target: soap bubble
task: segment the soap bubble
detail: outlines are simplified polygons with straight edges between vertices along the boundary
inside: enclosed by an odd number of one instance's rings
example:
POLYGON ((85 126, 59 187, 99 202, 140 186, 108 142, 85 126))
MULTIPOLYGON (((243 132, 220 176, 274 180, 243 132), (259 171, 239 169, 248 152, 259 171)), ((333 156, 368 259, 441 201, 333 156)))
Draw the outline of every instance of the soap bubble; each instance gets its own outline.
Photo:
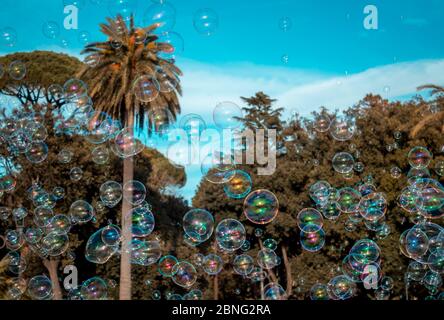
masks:
POLYGON ((58 24, 56 22, 52 21, 48 21, 44 23, 42 27, 42 31, 45 37, 52 39, 53 39, 57 38, 60 34, 60 28, 58 24))
POLYGON ((114 139, 114 143, 111 145, 111 149, 117 156, 125 159, 136 155, 143 151, 145 146, 143 144, 139 139, 135 138, 133 132, 128 128, 124 128, 117 133, 114 139))
POLYGON ((334 300, 345 300, 351 298, 355 294, 356 288, 355 284, 347 277, 343 275, 339 275, 331 279, 327 285, 330 298, 334 300))
POLYGON ((173 270, 174 270, 174 266, 178 263, 178 259, 175 257, 171 255, 166 255, 168 256, 163 256, 158 262, 158 271, 162 276, 167 277, 171 277, 174 275, 173 270))
POLYGON ((69 245, 69 239, 67 235, 65 234, 61 234, 57 232, 50 232, 46 236, 45 235, 41 241, 41 245, 42 247, 49 256, 53 256, 54 257, 59 256, 65 252, 68 249, 69 245))
POLYGON ((329 297, 327 285, 318 283, 314 285, 313 285, 310 290, 310 296, 311 300, 329 300, 329 297))
POLYGON ((264 288, 264 296, 265 300, 285 300, 287 299, 287 295, 285 291, 280 284, 276 283, 268 283, 264 288))
POLYGON ((48 147, 45 142, 33 142, 30 146, 28 150, 26 151, 25 155, 29 162, 36 164, 43 163, 41 162, 45 161, 48 155, 48 147))
POLYGON ((263 189, 259 189, 252 192, 245 198, 243 212, 247 219, 256 224, 266 224, 272 222, 276 217, 279 211, 279 204, 278 200, 275 195, 271 192, 267 190, 263 189))
POLYGON ((72 151, 66 149, 62 149, 58 154, 58 156, 57 157, 59 162, 65 164, 69 163, 72 159, 73 154, 72 151))
POLYGON ((162 49, 159 53, 160 57, 167 60, 175 59, 183 53, 184 49, 184 41, 181 35, 175 32, 168 31, 161 34, 159 37, 157 42, 162 44, 162 49))
POLYGON ((93 277, 83 282, 80 289, 80 293, 82 297, 83 300, 105 300, 107 299, 108 291, 108 287, 106 283, 102 278, 98 277, 93 277))
POLYGON ((221 257, 217 255, 213 254, 208 254, 204 259, 202 265, 203 269, 206 273, 210 275, 214 275, 219 274, 223 267, 223 261, 221 257))
POLYGON ((323 133, 328 131, 330 128, 331 124, 331 120, 329 116, 325 114, 321 114, 316 116, 313 125, 314 129, 318 132, 319 132, 323 133))
POLYGON ((141 204, 145 199, 146 195, 146 188, 144 184, 136 180, 132 180, 127 182, 123 185, 123 194, 126 200, 131 204, 135 206, 137 206, 141 204))
POLYGON ((209 182, 216 184, 221 184, 229 182, 235 175, 236 173, 234 169, 235 165, 234 160, 231 155, 227 155, 218 153, 211 153, 204 158, 201 163, 201 172, 205 179, 209 182))
POLYGON ((225 219, 220 222, 217 227, 215 233, 216 240, 219 246, 223 249, 229 251, 234 251, 240 248, 244 242, 246 238, 246 231, 243 225, 238 221, 234 219, 225 219))
POLYGON ((88 114, 88 118, 84 126, 85 131, 84 134, 84 139, 93 144, 99 144, 103 143, 107 141, 114 128, 114 124, 113 121, 109 115, 103 112, 94 111, 88 114))
POLYGON ((111 224, 101 229, 101 239, 104 244, 108 246, 114 246, 118 245, 121 239, 121 232, 119 227, 111 224))
POLYGON ((6 27, 2 29, 0 29, 0 43, 5 46, 8 47, 14 47, 17 41, 17 34, 16 30, 10 27, 6 27))
POLYGON ((364 219, 368 221, 376 221, 381 219, 385 214, 387 210, 387 201, 382 193, 375 192, 361 198, 359 206, 359 212, 364 219))
POLYGON ((95 214, 93 206, 91 205, 87 202, 83 200, 77 200, 71 204, 69 211, 69 213, 71 220, 75 223, 85 223, 89 221, 93 218, 95 214))
POLYGON ((427 251, 429 247, 429 239, 426 233, 419 228, 414 227, 407 233, 405 238, 406 244, 406 250, 411 258, 415 258, 423 256, 427 251))
POLYGON ((31 244, 35 244, 39 242, 41 239, 43 235, 43 232, 41 228, 31 227, 27 227, 29 228, 26 228, 24 235, 27 242, 31 244))
POLYGON ((318 210, 311 208, 304 208, 298 213, 297 220, 297 224, 300 230, 305 230, 306 227, 309 227, 310 232, 315 232, 322 228, 323 224, 323 218, 321 214, 318 210))
POLYGON ((279 21, 279 27, 282 31, 286 32, 290 30, 293 24, 291 18, 287 17, 282 17, 279 21))
POLYGON ((432 154, 431 153, 427 148, 423 147, 415 147, 410 150, 410 151, 408 155, 408 161, 411 167, 419 169, 426 168, 428 167, 430 163, 432 158, 432 154))
POLYGON ((252 257, 246 254, 236 256, 233 262, 233 267, 235 272, 241 275, 245 276, 249 274, 253 271, 254 265, 254 261, 252 257))
POLYGON ((99 165, 102 165, 107 163, 109 159, 109 149, 104 146, 97 146, 92 150, 91 154, 93 162, 99 165))
POLYGON ((339 152, 341 153, 336 153, 332 160, 332 164, 335 171, 342 174, 348 173, 352 171, 355 163, 352 155, 346 152, 339 152))
POLYGON ((34 211, 33 220, 36 225, 40 227, 45 227, 50 221, 54 214, 52 209, 46 206, 42 205, 35 208, 34 211))
POLYGON ((229 175, 230 180, 224 184, 224 192, 229 198, 238 199, 244 198, 246 196, 250 193, 252 187, 252 183, 250 175, 246 172, 241 170, 234 170, 234 174, 230 172, 226 173, 229 175))
POLYGON ((82 179, 83 174, 83 170, 82 169, 78 167, 75 167, 71 169, 69 174, 72 181, 76 182, 82 179))
POLYGON ((176 11, 174 7, 170 4, 161 2, 162 3, 151 4, 145 12, 143 18, 144 24, 147 25, 157 24, 158 28, 155 31, 159 33, 167 31, 171 31, 174 27, 176 22, 176 11))
POLYGON ((71 219, 66 215, 62 214, 58 214, 58 215, 53 216, 45 227, 46 231, 46 233, 49 233, 54 232, 55 234, 62 235, 67 235, 71 228, 71 219))
POLYGON ((131 262, 138 265, 147 266, 156 263, 159 259, 161 255, 161 250, 160 245, 158 241, 148 241, 136 238, 132 238, 131 245, 130 247, 131 251, 131 262))
POLYGON ((240 119, 244 118, 243 117, 242 109, 236 104, 232 102, 222 102, 215 107, 213 111, 213 119, 216 126, 220 129, 235 129, 240 127, 241 123, 240 119))
POLYGON ((278 245, 276 241, 276 240, 269 238, 271 239, 266 239, 263 243, 264 247, 274 251, 277 249, 277 245, 278 245))
POLYGON ((329 220, 334 220, 338 219, 341 214, 341 212, 338 203, 335 201, 328 201, 322 208, 322 213, 325 218, 329 220))
POLYGON ((91 235, 87 242, 85 252, 85 258, 90 262, 98 264, 103 264, 107 262, 119 249, 119 243, 116 243, 116 245, 109 245, 103 241, 103 236, 104 228, 97 231, 91 235))
POLYGON ((71 79, 67 81, 66 81, 64 85, 63 86, 65 97, 66 99, 71 100, 79 99, 85 96, 87 96, 88 90, 87 86, 82 80, 76 79, 71 79))
POLYGON ((197 278, 197 274, 196 270, 192 264, 186 261, 182 261, 178 263, 173 267, 173 274, 172 279, 174 283, 180 286, 185 288, 189 288, 196 282, 197 278))
POLYGON ((181 128, 186 131, 188 135, 195 136, 200 136, 200 135, 206 128, 206 123, 203 118, 199 115, 195 114, 188 114, 183 117, 182 118, 180 122, 180 128, 181 128))
POLYGON ((193 23, 194 21, 194 27, 198 33, 208 36, 212 34, 217 30, 219 23, 219 19, 217 14, 213 9, 204 8, 206 9, 201 9, 197 11, 194 15, 193 23))
POLYGON ((193 289, 195 290, 192 290, 183 296, 183 300, 202 300, 203 292, 197 289, 193 289))
POLYGON ((157 98, 159 94, 160 86, 156 79, 148 75, 142 75, 135 80, 133 86, 133 91, 136 98, 138 100, 142 103, 148 103, 153 101, 157 98))
POLYGON ((100 198, 103 203, 108 207, 111 208, 116 206, 121 200, 123 196, 123 193, 121 184, 115 181, 108 181, 104 183, 103 183, 100 188, 100 198))
POLYGON ((301 231, 300 236, 300 242, 303 249, 310 252, 315 252, 321 250, 325 243, 325 234, 322 228, 318 226, 310 224, 306 224, 301 231))
POLYGON ((337 116, 332 122, 329 130, 332 137, 336 140, 341 141, 345 141, 349 140, 354 136, 356 129, 355 124, 353 120, 344 116, 337 116))
POLYGON ((317 181, 317 182, 310 186, 309 193, 311 199, 317 204, 321 206, 325 205, 329 199, 330 193, 332 189, 330 184, 328 182, 324 181, 317 181))
POLYGON ((354 189, 355 188, 348 187, 344 187, 338 191, 338 198, 337 202, 341 211, 345 213, 352 213, 356 211, 358 209, 361 197, 361 193, 354 189))
POLYGON ((52 298, 53 292, 53 288, 52 283, 48 277, 42 275, 38 275, 30 279, 28 283, 28 295, 34 300, 48 300, 52 298))
POLYGON ((274 268, 277 264, 277 257, 276 253, 272 250, 266 248, 262 248, 258 253, 257 257, 257 261, 260 267, 264 269, 270 269, 274 268))
POLYGON ((139 207, 132 209, 129 215, 132 221, 132 233, 134 237, 145 237, 149 235, 154 229, 155 224, 155 220, 153 215, 147 208, 143 207, 139 207))
POLYGON ((368 264, 374 262, 378 262, 380 257, 380 249, 377 244, 373 241, 368 239, 363 239, 356 242, 351 249, 350 252, 351 255, 354 254, 354 258, 360 263, 368 264))
POLYGON ((191 238, 200 243, 208 240, 211 236, 213 232, 214 226, 214 219, 211 213, 205 210, 201 209, 192 209, 185 214, 183 218, 183 228, 186 234, 191 238))

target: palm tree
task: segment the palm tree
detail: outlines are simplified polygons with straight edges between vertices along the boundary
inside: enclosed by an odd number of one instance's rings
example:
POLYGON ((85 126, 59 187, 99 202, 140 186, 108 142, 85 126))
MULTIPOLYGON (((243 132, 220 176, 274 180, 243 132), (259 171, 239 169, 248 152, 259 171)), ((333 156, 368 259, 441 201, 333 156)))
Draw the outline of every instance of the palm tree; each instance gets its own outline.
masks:
MULTIPOLYGON (((431 121, 444 121, 444 109, 437 112, 438 113, 433 113, 425 117, 413 127, 410 134, 413 139, 428 123, 429 125, 431 121)), ((418 87, 418 90, 430 90, 430 95, 437 97, 433 102, 439 105, 444 105, 444 87, 430 84, 418 87)), ((444 133, 444 124, 441 131, 444 133)))
MULTIPOLYGON (((119 14, 115 19, 107 18, 108 24, 101 24, 101 31, 108 37, 107 41, 88 44, 81 54, 88 54, 86 61, 95 61, 95 63, 84 66, 77 76, 88 83, 89 93, 94 103, 95 111, 103 112, 120 121, 133 136, 135 123, 140 131, 147 127, 156 126, 152 117, 152 111, 169 110, 173 122, 180 111, 178 95, 182 94, 179 77, 183 74, 175 65, 175 60, 161 57, 174 51, 174 47, 168 43, 161 43, 153 32, 159 25, 155 24, 145 28, 135 28, 134 23, 134 17, 130 16, 129 27, 119 14), (140 99, 133 90, 147 90, 150 95, 156 90, 155 99, 140 99), (137 83, 141 76, 152 80, 151 85, 137 83), (169 90, 162 89, 166 82, 169 86, 169 90)), ((120 300, 131 300, 131 265, 130 244, 132 239, 131 226, 131 219, 128 219, 128 212, 132 209, 132 205, 124 199, 129 195, 125 195, 122 205, 121 221, 122 227, 122 238, 120 280, 120 300)), ((133 179, 133 163, 131 157, 126 157, 123 164, 123 184, 133 179)))

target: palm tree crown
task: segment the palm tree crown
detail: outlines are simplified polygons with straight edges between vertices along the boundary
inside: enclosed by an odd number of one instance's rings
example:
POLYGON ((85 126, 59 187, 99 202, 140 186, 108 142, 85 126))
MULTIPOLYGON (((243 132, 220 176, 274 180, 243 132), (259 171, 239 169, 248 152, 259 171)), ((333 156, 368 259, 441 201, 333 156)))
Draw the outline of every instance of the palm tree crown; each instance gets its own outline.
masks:
POLYGON ((174 59, 169 59, 165 56, 175 51, 171 44, 158 42, 158 36, 153 33, 158 26, 158 23, 144 28, 135 28, 133 15, 128 26, 120 14, 116 19, 107 18, 108 24, 101 24, 101 31, 109 37, 107 41, 88 44, 81 54, 88 54, 85 60, 87 64, 79 72, 78 77, 87 81, 90 89, 90 95, 94 102, 95 110, 106 113, 112 117, 120 120, 124 123, 131 123, 135 120, 139 128, 143 128, 147 119, 151 125, 153 120, 148 116, 148 112, 159 110, 169 110, 174 120, 180 111, 178 96, 182 93, 179 78, 182 74, 181 70, 174 65, 174 59))

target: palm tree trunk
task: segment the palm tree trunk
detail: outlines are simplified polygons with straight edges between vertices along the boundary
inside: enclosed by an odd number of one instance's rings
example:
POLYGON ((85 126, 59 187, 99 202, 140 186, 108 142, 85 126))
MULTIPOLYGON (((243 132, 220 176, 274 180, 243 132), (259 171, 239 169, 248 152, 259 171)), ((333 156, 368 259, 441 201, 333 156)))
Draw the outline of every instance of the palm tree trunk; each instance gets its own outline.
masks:
POLYGON ((218 280, 218 276, 217 273, 214 277, 213 284, 213 298, 214 300, 218 300, 219 285, 218 280))
POLYGON ((291 265, 288 260, 286 246, 282 246, 281 251, 282 249, 282 253, 284 264, 286 271, 286 293, 287 297, 290 297, 292 290, 292 284, 293 282, 291 269, 291 265))
POLYGON ((58 268, 59 260, 57 259, 49 258, 51 259, 47 259, 43 260, 43 265, 47 268, 53 288, 53 300, 62 300, 63 298, 59 280, 58 277, 58 268))
MULTIPOLYGON (((132 205, 125 199, 130 197, 132 195, 124 194, 122 201, 121 224, 122 240, 121 253, 120 276, 119 296, 120 300, 131 300, 131 258, 130 247, 132 239, 132 221, 128 214, 132 208, 132 205)), ((123 185, 127 182, 133 180, 134 172, 133 157, 128 157, 124 159, 123 166, 123 185)), ((127 127, 133 135, 134 120, 133 115, 129 114, 127 122, 127 127)))

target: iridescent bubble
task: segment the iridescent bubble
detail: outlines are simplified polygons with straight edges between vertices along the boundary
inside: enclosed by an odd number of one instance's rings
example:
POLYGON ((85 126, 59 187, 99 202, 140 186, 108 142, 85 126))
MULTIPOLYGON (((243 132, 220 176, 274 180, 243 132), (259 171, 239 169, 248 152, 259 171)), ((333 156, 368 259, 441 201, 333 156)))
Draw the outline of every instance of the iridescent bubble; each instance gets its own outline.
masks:
POLYGON ((277 247, 278 244, 276 240, 269 238, 270 239, 266 239, 263 243, 264 247, 274 251, 278 248, 277 247))
POLYGON ((102 239, 103 232, 103 228, 97 231, 91 235, 87 242, 85 252, 85 258, 90 262, 98 264, 103 264, 107 262, 119 249, 118 243, 115 245, 107 245, 102 239))
POLYGON ((133 180, 126 182, 123 186, 123 194, 125 199, 131 204, 135 206, 137 206, 141 204, 145 199, 146 195, 146 188, 144 184, 139 181, 135 180, 133 180))
POLYGON ((168 3, 162 3, 151 4, 145 12, 143 18, 145 25, 157 24, 156 32, 162 33, 160 32, 170 31, 174 28, 176 21, 176 11, 174 7, 168 3))
POLYGON ((243 212, 247 219, 256 224, 267 224, 273 221, 276 217, 279 211, 279 204, 278 200, 274 194, 270 191, 264 189, 260 189, 252 192, 246 197, 244 203, 243 208, 243 212))
POLYGON ((424 277, 426 273, 428 268, 427 265, 421 263, 416 261, 413 261, 409 263, 406 274, 409 280, 417 281, 421 281, 424 277))
POLYGON ((52 209, 46 206, 42 205, 43 206, 39 206, 36 208, 34 210, 33 220, 36 225, 40 227, 44 227, 48 225, 50 221, 54 214, 52 209))
POLYGON ((190 263, 186 261, 182 261, 178 263, 173 267, 173 274, 172 279, 174 283, 180 286, 185 288, 189 288, 196 282, 197 278, 197 272, 193 265, 190 263))
POLYGON ((245 276, 249 274, 253 271, 254 267, 254 261, 252 257, 246 254, 236 256, 233 262, 233 267, 235 272, 238 274, 245 276))
POLYGON ((100 198, 103 203, 108 207, 111 208, 116 206, 121 200, 123 196, 123 190, 121 184, 115 181, 107 181, 101 185, 99 193, 100 193, 100 198))
POLYGON ((223 250, 230 251, 234 251, 240 248, 244 242, 246 238, 246 231, 242 223, 234 219, 225 219, 220 222, 217 227, 215 233, 216 240, 218 244, 223 250))
POLYGON ((66 149, 62 149, 58 154, 58 161, 61 163, 65 164, 69 163, 72 159, 73 153, 72 151, 66 149))
POLYGON ((93 206, 87 202, 83 200, 77 200, 71 204, 69 211, 69 213, 71 220, 75 223, 85 223, 89 221, 93 218, 95 214, 93 206))
POLYGON ((14 47, 17 41, 17 34, 16 30, 10 27, 6 27, 2 29, 0 29, 0 34, 1 38, 0 39, 0 43, 7 47, 14 47))
POLYGON ((214 219, 211 213, 205 210, 201 209, 192 209, 185 214, 183 218, 183 228, 186 234, 190 237, 196 241, 200 243, 205 241, 209 239, 213 233, 214 225, 214 219))
POLYGON ((238 199, 244 198, 246 196, 250 193, 252 187, 252 183, 250 175, 246 172, 241 170, 235 170, 234 175, 230 172, 227 173, 230 179, 229 181, 224 184, 224 192, 229 198, 238 199))
POLYGON ((82 97, 87 96, 88 90, 87 85, 82 81, 78 79, 71 79, 67 81, 66 81, 63 87, 64 92, 66 99, 71 100, 82 98, 82 97))
POLYGON ((376 221, 382 218, 385 214, 387 210, 387 201, 382 193, 377 193, 375 192, 361 198, 358 210, 361 215, 365 220, 372 221, 376 221))
POLYGON ((80 31, 78 35, 78 41, 82 46, 86 46, 90 43, 90 39, 91 37, 89 32, 84 30, 82 31, 80 31))
POLYGON ((154 101, 158 97, 159 93, 160 86, 156 79, 151 76, 147 75, 142 75, 135 80, 133 86, 133 91, 136 98, 138 100, 142 103, 148 103, 154 101))
POLYGON ((423 147, 415 147, 410 150, 410 151, 408 155, 408 161, 411 167, 419 169, 428 167, 432 159, 432 155, 430 151, 427 148, 423 147))
POLYGON ((28 295, 34 300, 48 300, 52 298, 53 292, 53 288, 52 283, 48 277, 42 275, 38 275, 30 279, 28 283, 28 295))
POLYGON ((318 225, 307 224, 301 229, 300 236, 300 242, 303 249, 310 252, 315 252, 321 250, 325 243, 325 233, 321 227, 320 229, 318 225))
POLYGON ((201 165, 201 172, 205 179, 209 182, 216 184, 221 184, 229 182, 235 175, 236 171, 234 170, 235 166, 234 160, 232 156, 219 153, 215 152, 208 155, 202 160, 201 165))
POLYGON ((325 205, 326 204, 328 200, 330 195, 330 191, 332 190, 331 186, 328 182, 324 181, 317 181, 317 182, 310 186, 309 193, 311 199, 317 204, 321 206, 325 205))
POLYGON ((195 289, 193 290, 192 290, 183 296, 183 300, 202 300, 203 295, 202 291, 198 290, 199 289, 195 289))
POLYGON ((132 233, 134 237, 145 237, 149 235, 154 230, 155 224, 155 220, 153 214, 145 207, 138 207, 130 210, 129 216, 132 221, 132 233))
POLYGON ((389 291, 392 290, 394 286, 394 282, 393 278, 389 277, 390 276, 385 276, 381 279, 380 283, 380 287, 384 290, 385 290, 389 291))
POLYGON ((48 148, 45 142, 33 142, 30 146, 28 150, 26 151, 25 155, 29 162, 36 164, 43 163, 41 162, 45 161, 48 155, 48 148))
POLYGON ((35 244, 40 241, 43 235, 43 232, 41 228, 31 227, 27 227, 24 236, 25 236, 25 240, 30 244, 35 244))
POLYGON ((346 152, 338 152, 340 153, 336 153, 332 160, 332 164, 335 171, 342 174, 348 173, 352 171, 355 163, 352 155, 346 152))
POLYGON ((282 31, 286 32, 290 30, 293 24, 291 18, 287 17, 282 17, 279 21, 279 27, 282 31))
POLYGON ((272 250, 266 248, 262 248, 258 253, 257 257, 257 261, 260 267, 264 269, 271 269, 277 265, 277 257, 276 253, 272 250))
POLYGON ((397 179, 401 176, 402 172, 402 171, 399 167, 395 166, 390 169, 390 173, 393 178, 397 179))
POLYGON ((429 291, 429 293, 434 294, 436 294, 440 288, 442 286, 443 282, 441 275, 439 273, 432 271, 427 271, 422 281, 424 285, 429 291))
POLYGON ((414 227, 407 232, 405 240, 406 242, 406 250, 408 254, 411 258, 417 258, 423 256, 427 251, 429 247, 429 239, 426 233, 419 228, 414 227))
POLYGON ((329 220, 337 220, 341 214, 341 212, 338 203, 335 201, 329 201, 322 207, 322 211, 321 211, 324 217, 329 220))
POLYGON ((205 272, 210 275, 214 275, 219 274, 223 267, 223 261, 221 257, 217 255, 213 254, 210 254, 205 257, 203 261, 202 266, 205 272))
POLYGON ((336 300, 345 300, 351 298, 355 294, 356 288, 355 284, 347 277, 343 275, 340 275, 335 277, 330 280, 327 286, 329 295, 331 299, 336 300))
POLYGON ((180 124, 180 128, 181 128, 186 131, 188 135, 195 136, 200 136, 200 135, 206 128, 206 123, 203 118, 199 115, 195 114, 187 114, 181 119, 180 124))
POLYGON ((5 243, 7 248, 12 251, 15 251, 21 248, 25 242, 22 233, 17 231, 18 230, 7 230, 5 233, 5 243))
POLYGON ((71 225, 71 219, 66 215, 62 214, 58 214, 51 218, 48 223, 45 227, 46 231, 47 234, 52 233, 58 234, 61 235, 66 235, 70 231, 71 225))
POLYGON ((264 288, 264 296, 265 300, 285 300, 287 299, 287 295, 285 290, 284 290, 280 284, 276 283, 268 283, 264 288))
POLYGON ((108 287, 106 281, 99 277, 93 277, 83 282, 80 289, 80 293, 82 297, 83 300, 106 300, 108 295, 108 287))
POLYGON ((326 286, 328 285, 316 283, 318 284, 313 285, 310 290, 310 299, 313 300, 329 300, 328 287, 326 286))
POLYGON ((323 133, 328 131, 329 130, 331 125, 331 121, 330 117, 326 114, 319 114, 321 115, 317 115, 313 124, 314 129, 319 132, 323 133))
POLYGON ((114 144, 111 145, 111 150, 118 156, 122 158, 128 158, 136 155, 143 151, 144 147, 143 143, 138 139, 134 135, 132 131, 128 128, 124 128, 117 133, 114 139, 114 144))
POLYGON ((434 168, 437 175, 441 177, 444 176, 444 160, 438 160, 440 161, 436 161, 435 164, 434 168))
POLYGON ((159 53, 160 57, 166 60, 174 60, 183 53, 184 49, 184 41, 181 35, 175 32, 169 31, 161 34, 158 39, 158 44, 159 42, 161 50, 159 53))
POLYGON ((110 246, 118 246, 121 239, 121 232, 119 227, 115 225, 110 224, 105 227, 101 229, 101 239, 104 244, 110 246))
POLYGON ((361 193, 354 189, 355 188, 348 187, 344 187, 338 191, 338 198, 337 202, 341 211, 345 213, 350 213, 354 212, 358 209, 361 197, 361 193))
POLYGON ((7 207, 0 207, 0 220, 6 221, 9 217, 11 214, 11 209, 7 207))
POLYGON ((232 102, 222 102, 215 107, 213 111, 213 119, 216 126, 220 129, 235 129, 240 127, 241 123, 240 119, 244 118, 243 117, 242 109, 236 104, 232 102))
POLYGON ((194 15, 193 21, 194 27, 198 33, 208 36, 212 34, 217 30, 219 23, 219 19, 217 14, 214 10, 207 8, 203 9, 199 9, 194 15))
POLYGON ((332 122, 329 130, 332 137, 336 140, 341 141, 345 141, 349 140, 354 136, 356 129, 356 128, 355 124, 353 120, 345 116, 337 116, 332 122))
POLYGON ((109 151, 107 147, 103 146, 97 146, 92 150, 91 154, 93 162, 99 165, 102 165, 107 163, 109 159, 109 151))
POLYGON ((85 131, 84 136, 85 140, 93 144, 99 144, 103 143, 107 141, 114 128, 114 124, 111 118, 107 113, 95 111, 88 114, 88 118, 84 126, 85 131))
POLYGON ((174 270, 174 266, 178 263, 178 259, 175 257, 171 255, 166 255, 168 256, 163 256, 158 262, 158 271, 162 276, 167 277, 171 277, 174 275, 173 270, 174 270))
POLYGON ((151 265, 157 262, 161 255, 161 250, 160 245, 158 241, 148 241, 136 238, 133 238, 131 242, 131 262, 138 265, 145 266, 151 265))
POLYGON ((23 207, 18 207, 20 208, 15 208, 12 212, 13 218, 16 220, 20 220, 24 218, 28 215, 28 213, 27 209, 23 207))
POLYGON ((317 210, 313 208, 304 208, 298 213, 297 220, 297 224, 300 230, 305 230, 306 227, 309 227, 310 232, 315 232, 321 229, 323 225, 323 218, 320 212, 317 210))
POLYGON ((350 251, 350 255, 354 254, 354 258, 360 263, 368 264, 374 262, 378 262, 380 257, 380 249, 377 244, 373 241, 368 239, 363 239, 356 242, 353 246, 350 251))
POLYGON ((54 257, 59 256, 65 252, 68 249, 69 245, 69 239, 67 235, 65 234, 60 234, 57 232, 50 232, 46 236, 45 235, 41 241, 41 245, 42 247, 49 256, 53 256, 54 257))
POLYGON ((44 23, 42 27, 42 31, 45 37, 52 39, 53 39, 57 38, 60 34, 60 28, 58 24, 56 22, 52 21, 48 21, 44 23))
POLYGON ((78 167, 75 167, 71 169, 69 175, 71 180, 75 182, 80 181, 82 179, 83 175, 83 171, 82 169, 78 167))

